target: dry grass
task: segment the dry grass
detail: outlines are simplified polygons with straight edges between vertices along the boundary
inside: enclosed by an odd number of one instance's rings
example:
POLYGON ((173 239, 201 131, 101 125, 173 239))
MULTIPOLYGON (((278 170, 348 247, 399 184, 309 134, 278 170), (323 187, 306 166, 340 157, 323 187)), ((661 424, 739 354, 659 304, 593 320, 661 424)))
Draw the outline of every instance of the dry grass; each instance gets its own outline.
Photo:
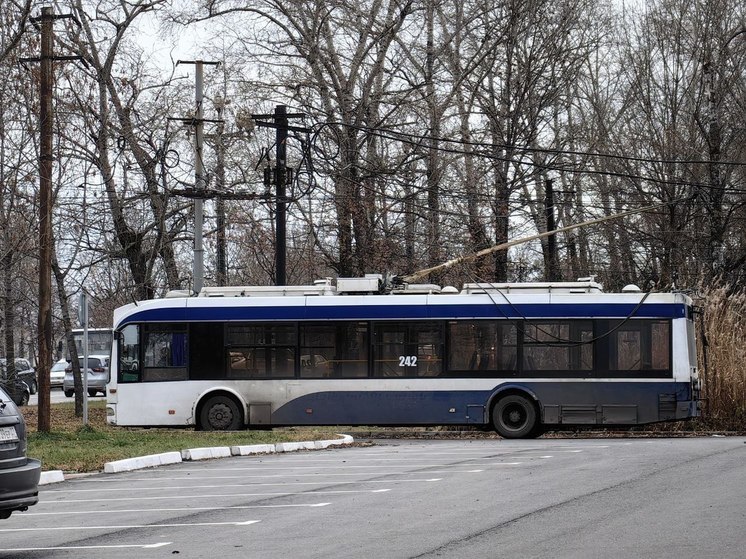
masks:
POLYGON ((729 286, 716 286, 707 290, 701 303, 704 316, 697 322, 698 334, 698 360, 703 384, 705 403, 705 423, 712 429, 743 431, 746 427, 746 293, 742 291, 735 291, 729 286))
POLYGON ((28 455, 42 461, 44 470, 62 470, 66 472, 86 472, 102 470, 105 462, 145 455, 191 448, 271 443, 335 438, 335 428, 286 428, 267 431, 215 432, 199 432, 192 429, 144 429, 111 427, 106 424, 104 402, 91 402, 89 408, 89 425, 83 426, 82 419, 75 416, 73 403, 55 404, 51 410, 52 433, 38 433, 36 428, 38 419, 36 406, 27 406, 22 409, 29 433, 28 440, 28 455))

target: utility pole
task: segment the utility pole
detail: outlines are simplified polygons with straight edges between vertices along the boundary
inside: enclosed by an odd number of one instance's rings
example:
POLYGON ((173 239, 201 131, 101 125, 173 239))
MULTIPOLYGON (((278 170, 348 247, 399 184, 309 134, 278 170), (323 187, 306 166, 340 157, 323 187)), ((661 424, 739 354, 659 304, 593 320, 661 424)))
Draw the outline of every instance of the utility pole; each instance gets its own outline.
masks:
MULTIPOLYGON (((180 61, 176 64, 190 64, 195 66, 195 101, 196 107, 194 117, 190 119, 175 119, 188 122, 195 127, 195 190, 199 192, 206 190, 206 178, 203 155, 204 134, 203 101, 203 71, 204 65, 218 66, 221 62, 211 62, 199 60, 191 61, 180 61)), ((193 290, 195 294, 199 294, 203 286, 204 280, 204 257, 203 240, 204 200, 200 197, 195 197, 194 206, 194 237, 193 290)))
POLYGON ((305 118, 304 113, 287 113, 286 105, 277 105, 273 114, 251 115, 256 121, 257 126, 276 128, 276 167, 271 170, 267 169, 265 173, 265 186, 269 187, 274 182, 276 189, 276 238, 275 273, 277 286, 283 286, 287 284, 286 273, 286 212, 287 198, 286 187, 288 183, 292 181, 292 169, 287 167, 287 145, 288 131, 309 132, 308 128, 288 125, 288 118, 305 118), (267 122, 263 120, 272 118, 274 122, 267 122))
POLYGON ((38 406, 40 410, 47 410, 47 413, 38 413, 37 431, 46 432, 51 431, 50 396, 50 371, 52 356, 51 274, 52 248, 52 201, 53 143, 53 48, 54 34, 53 23, 55 18, 52 7, 47 7, 41 9, 40 112, 40 153, 39 172, 40 176, 39 205, 39 260, 38 363, 37 371, 38 379, 38 406))
MULTIPOLYGON (((226 225, 225 198, 219 197, 215 200, 216 216, 216 282, 217 286, 225 286, 227 278, 226 249, 226 225)), ((215 187, 218 192, 224 192, 225 188, 225 148, 224 137, 225 127, 222 118, 227 102, 225 98, 221 98, 215 105, 220 121, 217 126, 216 137, 216 182, 215 187)))
POLYGON ((56 19, 68 18, 77 21, 71 14, 55 16, 52 7, 47 6, 42 8, 40 17, 31 18, 31 22, 40 27, 41 37, 41 52, 39 58, 22 58, 20 62, 40 62, 40 125, 39 188, 39 276, 37 336, 38 356, 37 372, 38 384, 38 417, 37 428, 39 432, 49 432, 51 428, 50 409, 50 370, 53 357, 52 336, 51 287, 52 267, 52 193, 54 116, 53 111, 53 87, 54 83, 53 62, 59 60, 80 60, 78 56, 53 56, 54 30, 53 24, 56 19))
POLYGON ((276 241, 276 285, 283 286, 287 284, 286 275, 286 186, 287 156, 286 143, 288 135, 287 125, 288 125, 286 105, 278 105, 275 109, 276 137, 276 241))

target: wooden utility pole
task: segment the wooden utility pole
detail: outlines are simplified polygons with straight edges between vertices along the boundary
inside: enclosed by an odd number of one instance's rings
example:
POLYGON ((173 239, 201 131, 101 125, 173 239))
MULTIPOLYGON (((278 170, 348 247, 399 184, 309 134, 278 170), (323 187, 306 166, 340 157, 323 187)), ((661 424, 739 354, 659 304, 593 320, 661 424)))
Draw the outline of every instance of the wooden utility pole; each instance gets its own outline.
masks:
POLYGON ((38 385, 38 423, 37 428, 39 432, 49 432, 51 428, 50 399, 50 370, 52 359, 51 268, 52 254, 52 183, 53 161, 53 48, 54 34, 53 23, 55 18, 52 7, 43 7, 41 11, 40 112, 40 151, 39 172, 40 178, 39 201, 39 299, 38 322, 38 361, 37 365, 38 385))
POLYGON ((53 245, 52 228, 52 195, 54 115, 53 111, 54 61, 82 60, 77 56, 54 56, 54 21, 58 19, 72 19, 79 24, 72 14, 55 16, 52 7, 42 7, 40 17, 31 18, 31 22, 39 26, 41 34, 41 53, 39 58, 21 58, 20 62, 40 62, 40 122, 39 197, 39 277, 37 337, 38 353, 37 373, 38 383, 38 419, 37 428, 39 432, 49 432, 51 428, 50 411, 50 370, 53 357, 51 300, 52 292, 51 282, 53 245))

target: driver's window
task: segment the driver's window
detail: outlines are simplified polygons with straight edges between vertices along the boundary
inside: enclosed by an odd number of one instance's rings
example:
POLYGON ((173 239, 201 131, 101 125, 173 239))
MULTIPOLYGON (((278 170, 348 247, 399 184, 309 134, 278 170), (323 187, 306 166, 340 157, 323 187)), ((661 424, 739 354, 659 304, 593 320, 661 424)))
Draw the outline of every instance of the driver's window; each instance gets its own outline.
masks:
POLYGON ((118 346, 119 376, 119 382, 139 382, 141 378, 139 331, 138 325, 128 325, 120 332, 118 346))

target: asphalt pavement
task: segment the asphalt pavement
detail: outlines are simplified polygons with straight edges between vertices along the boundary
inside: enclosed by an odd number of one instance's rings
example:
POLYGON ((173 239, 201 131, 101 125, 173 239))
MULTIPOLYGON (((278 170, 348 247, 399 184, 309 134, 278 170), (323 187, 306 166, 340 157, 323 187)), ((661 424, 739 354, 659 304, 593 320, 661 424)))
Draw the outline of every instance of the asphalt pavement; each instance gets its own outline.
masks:
POLYGON ((703 437, 675 439, 591 439, 380 441, 343 448, 190 462, 127 473, 89 475, 41 488, 39 504, 0 523, 0 558, 113 558, 316 557, 320 558, 511 557, 654 557, 658 558, 743 557, 746 540, 746 439, 703 437))

